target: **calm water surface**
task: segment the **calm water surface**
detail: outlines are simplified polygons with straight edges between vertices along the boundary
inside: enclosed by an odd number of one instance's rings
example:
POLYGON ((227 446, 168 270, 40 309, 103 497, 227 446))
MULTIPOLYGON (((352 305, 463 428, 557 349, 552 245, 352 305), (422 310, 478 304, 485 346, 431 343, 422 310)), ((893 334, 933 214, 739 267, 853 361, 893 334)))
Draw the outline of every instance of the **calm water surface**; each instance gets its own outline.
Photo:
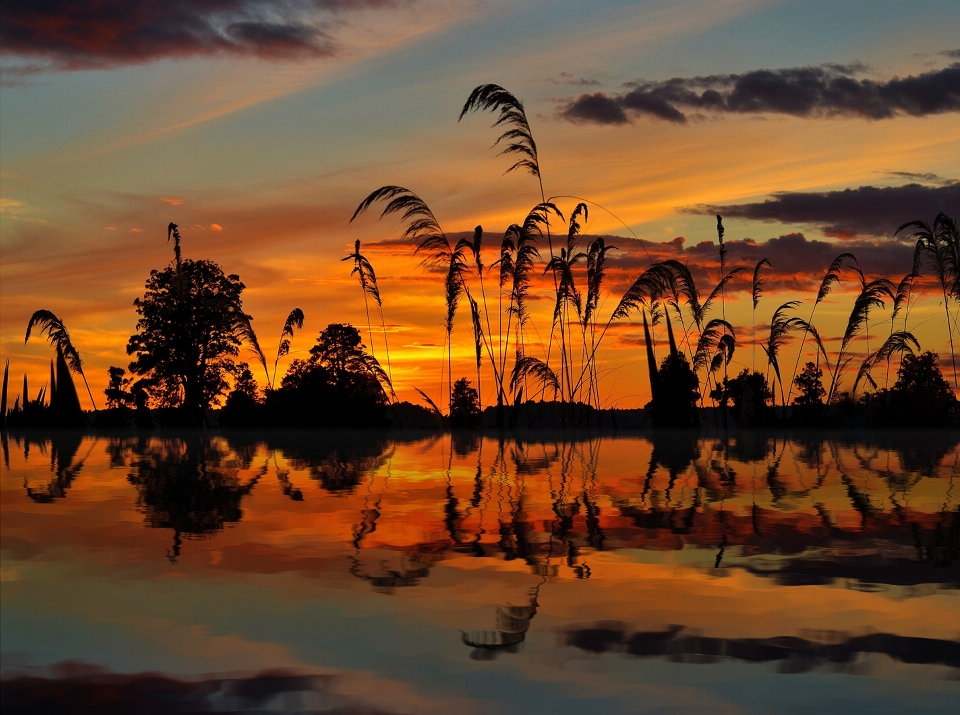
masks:
POLYGON ((954 713, 960 694, 960 452, 955 434, 828 441, 810 437, 531 439, 285 435, 280 437, 61 436, 6 439, 2 480, 2 641, 5 707, 69 688, 85 697, 107 691, 126 704, 162 703, 158 712, 487 713, 847 712, 954 713))

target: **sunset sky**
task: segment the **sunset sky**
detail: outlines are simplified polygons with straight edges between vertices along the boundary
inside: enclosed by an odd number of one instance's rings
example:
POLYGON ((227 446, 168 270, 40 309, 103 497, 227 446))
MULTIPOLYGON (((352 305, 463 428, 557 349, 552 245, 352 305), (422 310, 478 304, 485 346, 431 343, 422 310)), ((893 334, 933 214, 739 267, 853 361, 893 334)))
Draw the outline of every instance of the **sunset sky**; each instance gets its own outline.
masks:
MULTIPOLYGON (((82 14, 67 0, 4 2, 0 97, 0 359, 10 358, 13 383, 29 372, 33 392, 46 381, 51 348, 40 339, 23 346, 24 327, 34 309, 48 308, 64 320, 81 355, 97 402, 102 406, 107 366, 128 364, 125 346, 137 320, 132 304, 150 271, 171 261, 165 226, 179 223, 186 257, 214 259, 245 283, 244 302, 267 356, 274 352, 284 318, 297 305, 307 314, 290 357, 303 357, 321 329, 333 321, 366 326, 362 296, 345 257, 359 238, 379 277, 399 397, 416 401, 415 385, 439 400, 444 329, 442 276, 424 271, 409 246, 399 244, 400 222, 371 211, 349 225, 356 204, 377 187, 395 183, 421 195, 451 237, 484 226, 485 263, 493 262, 503 232, 541 199, 535 176, 504 172, 512 162, 490 147, 497 137, 490 113, 457 116, 473 87, 497 82, 523 100, 538 146, 545 194, 589 198, 624 221, 591 205, 585 233, 618 245, 600 313, 604 321, 629 283, 653 260, 674 257, 691 265, 705 296, 717 279, 715 213, 723 213, 731 268, 771 260, 756 320, 760 334, 778 304, 800 298, 805 319, 828 263, 841 251, 853 251, 867 277, 899 280, 911 270, 912 244, 892 237, 899 224, 945 212, 960 220, 960 5, 954 1, 685 0, 681 2, 536 2, 392 0, 137 2, 103 0, 82 14)), ((615 325, 605 342, 602 396, 607 405, 639 407, 650 397, 638 318, 615 325)), ((937 350, 949 378, 949 344, 938 285, 922 284, 908 322, 924 349, 937 350)), ((859 284, 849 271, 814 320, 834 351, 859 284)), ((737 370, 752 363, 749 277, 731 286, 725 311, 738 330, 737 370)), ((454 330, 454 375, 475 378, 469 309, 464 302, 454 330)), ((530 341, 536 354, 548 334, 553 286, 540 280, 530 341)), ((871 350, 890 331, 890 307, 870 316, 871 350)), ((566 217, 577 200, 556 199, 566 217)), ((491 381, 485 372, 484 403, 492 399, 491 381)))

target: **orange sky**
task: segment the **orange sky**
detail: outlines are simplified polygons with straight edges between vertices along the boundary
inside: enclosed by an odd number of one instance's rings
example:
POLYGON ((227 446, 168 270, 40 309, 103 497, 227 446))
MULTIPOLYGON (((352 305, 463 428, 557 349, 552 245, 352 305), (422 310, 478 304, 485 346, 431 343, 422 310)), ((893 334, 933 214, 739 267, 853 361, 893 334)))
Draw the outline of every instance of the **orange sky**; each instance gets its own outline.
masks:
MULTIPOLYGON (((131 305, 149 272, 171 260, 164 229, 171 220, 181 225, 185 256, 214 259, 245 282, 244 303, 268 356, 291 307, 303 307, 307 321, 290 357, 302 356, 328 322, 365 323, 361 293, 341 258, 360 238, 380 277, 395 382, 401 399, 417 400, 414 385, 440 399, 443 299, 441 277, 423 272, 408 248, 374 244, 400 235, 398 222, 368 214, 350 226, 347 221, 362 197, 383 184, 403 184, 423 197, 450 234, 483 225, 491 263, 502 233, 540 198, 533 176, 504 174, 508 159, 495 156, 491 114, 455 119, 471 88, 484 81, 502 84, 524 100, 538 146, 545 193, 588 197, 616 214, 629 227, 593 208, 584 233, 612 235, 618 247, 600 316, 604 322, 626 285, 646 264, 632 233, 654 244, 677 240, 653 253, 680 258, 695 268, 704 296, 719 274, 709 250, 696 244, 716 240, 713 215, 677 210, 697 206, 756 204, 779 192, 801 195, 868 186, 894 189, 909 183, 949 192, 960 158, 955 108, 917 114, 901 109, 882 119, 825 110, 799 115, 774 111, 709 112, 689 109, 686 124, 634 112, 625 125, 566 122, 561 110, 583 92, 620 97, 631 82, 860 62, 850 75, 879 83, 940 71, 951 64, 960 15, 951 3, 920 2, 907 20, 894 3, 827 4, 819 11, 808 3, 697 0, 696 6, 651 2, 586 9, 574 3, 514 5, 468 3, 460 13, 433 3, 351 12, 317 21, 338 48, 288 57, 268 49, 207 55, 154 47, 136 63, 105 44, 93 59, 49 42, 4 53, 0 148, 0 359, 9 358, 15 384, 26 371, 34 391, 46 381, 50 348, 38 340, 22 345, 27 318, 42 307, 65 320, 99 404, 109 365, 127 365, 124 347, 137 319, 131 305), (46 71, 11 72, 37 58, 54 58, 46 71)), ((795 233, 836 248, 771 244, 772 272, 755 320, 762 330, 777 304, 800 298, 803 318, 829 260, 810 264, 832 251, 854 250, 869 279, 883 275, 897 281, 910 270, 908 246, 890 239, 898 221, 933 219, 931 203, 906 204, 901 214, 850 239, 838 239, 819 215, 778 219, 726 218, 727 241, 765 241, 795 233)), ((613 327, 603 350, 602 400, 608 405, 640 407, 650 395, 636 322, 613 327)), ((946 327, 935 286, 927 286, 910 314, 909 325, 925 348, 949 356, 946 327)), ((738 330, 737 368, 752 365, 751 310, 743 283, 727 296, 725 311, 738 330)), ((852 275, 818 310, 816 323, 825 337, 839 338, 853 300, 852 275)), ((468 309, 460 308, 454 335, 454 375, 475 378, 468 309)), ((538 355, 549 330, 550 284, 540 281, 529 343, 538 355)), ((730 266, 753 266, 755 252, 731 245, 730 266)), ((871 339, 889 331, 889 310, 871 315, 871 339)), ((485 403, 492 401, 490 370, 483 375, 485 403)), ((559 199, 566 216, 576 201, 559 199)), ((866 342, 860 339, 852 352, 865 355, 866 342)), ((794 364, 790 346, 780 362, 794 364)))

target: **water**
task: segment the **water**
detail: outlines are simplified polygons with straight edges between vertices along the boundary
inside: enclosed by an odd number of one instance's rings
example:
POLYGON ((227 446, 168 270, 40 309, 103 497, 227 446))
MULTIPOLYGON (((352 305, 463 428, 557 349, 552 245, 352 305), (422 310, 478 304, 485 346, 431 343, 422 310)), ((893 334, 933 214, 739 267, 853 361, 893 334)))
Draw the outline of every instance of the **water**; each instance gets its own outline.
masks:
POLYGON ((143 703, 162 703, 161 712, 502 713, 954 712, 960 690, 960 448, 955 434, 839 440, 748 435, 737 438, 624 437, 587 440, 424 437, 95 437, 66 434, 8 440, 2 479, 2 641, 5 712, 15 698, 45 697, 67 687, 114 698, 143 713, 143 703))

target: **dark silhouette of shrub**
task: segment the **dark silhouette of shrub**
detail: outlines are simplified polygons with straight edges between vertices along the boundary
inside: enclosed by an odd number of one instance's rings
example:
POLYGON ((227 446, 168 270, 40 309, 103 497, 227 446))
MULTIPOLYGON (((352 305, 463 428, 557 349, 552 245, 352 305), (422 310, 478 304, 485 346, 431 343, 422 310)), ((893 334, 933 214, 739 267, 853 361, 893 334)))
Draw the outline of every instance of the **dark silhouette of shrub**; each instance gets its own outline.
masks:
POLYGON ((866 408, 874 411, 878 426, 927 428, 952 426, 960 423, 960 404, 940 370, 937 353, 928 351, 919 355, 906 354, 898 371, 898 380, 890 390, 881 390, 862 401, 866 408))
POLYGON ((808 427, 823 426, 826 408, 823 400, 826 394, 826 390, 822 384, 823 372, 814 362, 807 362, 801 372, 793 381, 800 393, 792 403, 791 423, 797 426, 808 427))
POLYGON ((744 369, 735 379, 724 378, 723 382, 711 392, 711 397, 719 402, 722 409, 731 404, 730 412, 738 427, 743 428, 770 426, 776 422, 775 412, 769 402, 773 399, 773 394, 768 385, 765 376, 759 372, 754 372, 744 369))
POLYGON ((700 424, 696 405, 699 401, 699 380, 691 368, 685 356, 681 353, 674 351, 663 360, 657 373, 658 383, 652 401, 644 408, 650 411, 653 427, 659 429, 678 429, 697 428, 700 424))
POLYGON ((350 324, 331 324, 321 332, 308 360, 294 360, 283 379, 280 388, 268 392, 265 402, 265 419, 267 424, 278 427, 342 428, 384 428, 389 426, 385 410, 388 400, 382 383, 388 384, 385 374, 376 359, 366 352, 358 330, 350 324))
POLYGON ((125 377, 126 371, 121 367, 112 366, 108 368, 108 385, 104 392, 107 399, 106 406, 109 409, 115 409, 127 406, 133 403, 133 396, 127 388, 131 385, 131 380, 125 377))
POLYGON ((258 386, 249 367, 245 364, 241 364, 241 370, 235 382, 234 389, 228 397, 219 417, 219 425, 228 428, 253 428, 261 426, 263 422, 263 404, 258 398, 258 386))
POLYGON ((461 378, 454 383, 451 401, 450 416, 450 425, 454 428, 470 428, 478 425, 480 416, 479 396, 477 390, 472 387, 470 381, 466 378, 461 378))

